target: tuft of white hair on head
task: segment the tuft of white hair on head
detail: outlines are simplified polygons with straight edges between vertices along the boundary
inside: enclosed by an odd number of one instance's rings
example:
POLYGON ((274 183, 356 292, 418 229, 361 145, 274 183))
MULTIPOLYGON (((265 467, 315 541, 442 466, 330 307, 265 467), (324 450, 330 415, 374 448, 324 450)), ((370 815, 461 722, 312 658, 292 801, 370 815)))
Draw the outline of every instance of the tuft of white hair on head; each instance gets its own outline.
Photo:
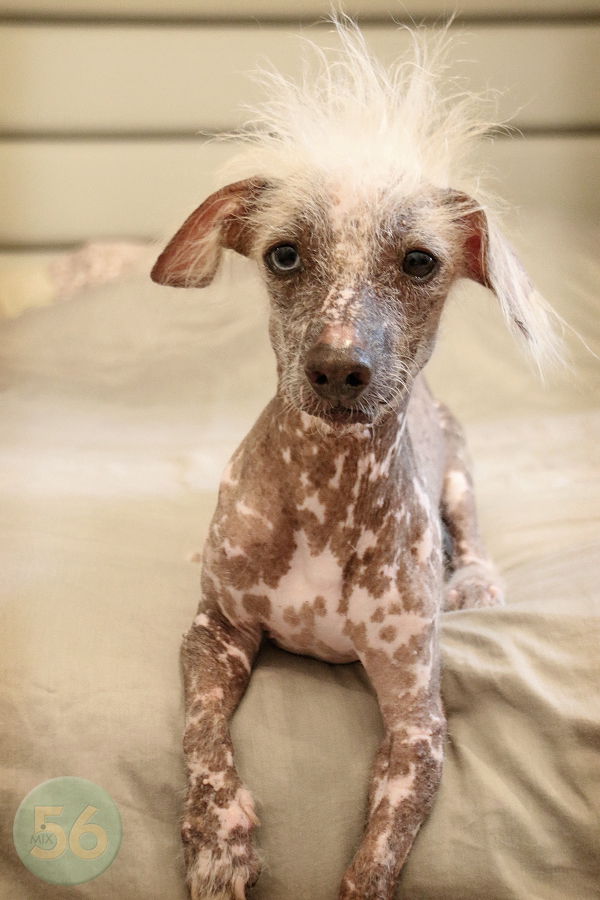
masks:
MULTIPOLYGON (((411 50, 390 67, 383 66, 371 54, 357 23, 340 12, 331 17, 340 45, 327 53, 306 38, 302 77, 296 82, 268 66, 253 74, 267 95, 265 101, 249 108, 251 115, 241 130, 220 137, 243 142, 243 149, 229 161, 220 173, 224 179, 258 178, 285 186, 285 205, 292 209, 303 208, 318 217, 329 186, 340 183, 348 196, 385 199, 388 209, 431 188, 463 193, 470 201, 467 212, 480 211, 486 224, 486 276, 482 281, 495 292, 508 325, 527 350, 539 371, 563 361, 563 346, 555 325, 567 325, 533 287, 496 223, 494 208, 500 204, 484 189, 472 156, 480 140, 503 127, 496 122, 492 92, 477 94, 464 89, 463 80, 449 74, 448 54, 453 42, 447 28, 399 27, 410 36, 411 50)), ((270 211, 266 208, 259 224, 268 228, 270 211)))
POLYGON ((406 194, 424 184, 462 189, 472 185, 468 165, 475 139, 498 127, 492 116, 483 116, 483 109, 493 106, 491 92, 480 96, 464 90, 461 78, 448 76, 448 52, 452 42, 447 29, 400 26, 412 43, 408 53, 387 68, 373 57, 359 28, 348 16, 333 15, 332 20, 340 46, 325 51, 312 41, 304 37, 303 73, 297 83, 268 65, 252 74, 262 88, 266 99, 252 107, 245 107, 251 114, 242 129, 224 136, 243 141, 245 150, 227 165, 225 171, 236 179, 260 174, 270 178, 292 178, 302 168, 315 169, 327 176, 350 178, 355 186, 399 188, 406 194))

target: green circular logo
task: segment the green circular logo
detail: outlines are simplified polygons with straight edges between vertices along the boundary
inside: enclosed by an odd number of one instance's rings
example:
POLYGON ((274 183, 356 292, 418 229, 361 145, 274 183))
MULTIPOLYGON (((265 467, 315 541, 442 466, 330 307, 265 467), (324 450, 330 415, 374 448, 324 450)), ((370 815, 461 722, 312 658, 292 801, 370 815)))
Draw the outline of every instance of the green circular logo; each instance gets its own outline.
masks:
POLYGON ((67 776, 51 779, 37 786, 25 797, 16 813, 13 826, 13 839, 16 850, 23 864, 37 877, 52 884, 75 885, 94 879, 107 869, 116 857, 121 843, 122 829, 120 814, 110 795, 101 787, 83 778, 67 776))

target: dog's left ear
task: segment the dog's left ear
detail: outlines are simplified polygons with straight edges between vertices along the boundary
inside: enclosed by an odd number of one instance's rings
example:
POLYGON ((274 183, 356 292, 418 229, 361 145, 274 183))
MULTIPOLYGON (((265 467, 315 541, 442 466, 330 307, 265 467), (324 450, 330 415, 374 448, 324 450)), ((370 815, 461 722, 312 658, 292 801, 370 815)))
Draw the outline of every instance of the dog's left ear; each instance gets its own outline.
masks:
POLYGON ((503 314, 511 330, 523 339, 535 362, 541 367, 544 362, 557 362, 561 356, 560 342, 554 330, 552 318, 557 319, 551 308, 535 288, 509 242, 489 215, 467 195, 456 191, 448 191, 446 199, 452 208, 460 227, 463 254, 461 275, 473 279, 493 291, 499 302, 503 314))
POLYGON ((244 255, 248 254, 251 243, 249 217, 267 183, 259 179, 247 179, 224 187, 207 198, 186 220, 159 256, 151 272, 151 279, 158 283, 178 287, 204 287, 210 284, 216 274, 223 248, 232 249, 244 255))

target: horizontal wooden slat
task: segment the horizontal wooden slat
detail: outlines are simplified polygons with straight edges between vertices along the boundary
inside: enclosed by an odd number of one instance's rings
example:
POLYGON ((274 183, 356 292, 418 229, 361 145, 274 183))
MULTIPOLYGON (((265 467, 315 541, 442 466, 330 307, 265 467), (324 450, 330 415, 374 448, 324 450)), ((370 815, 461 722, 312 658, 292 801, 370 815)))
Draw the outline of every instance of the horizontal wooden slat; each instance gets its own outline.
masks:
MULTIPOLYGON (((299 71, 303 41, 289 28, 163 27, 18 26, 0 25, 0 82, 2 89, 0 132, 130 131, 188 130, 230 128, 244 119, 239 105, 256 101, 259 90, 246 74, 268 58, 278 69, 293 75, 299 71)), ((463 75, 469 88, 477 91, 490 87, 504 92, 498 102, 500 118, 512 118, 513 123, 537 127, 600 125, 599 91, 600 75, 600 26, 473 27, 463 35, 452 51, 456 73, 463 75)), ((364 29, 373 51, 384 61, 394 60, 407 46, 407 35, 394 28, 374 26, 364 29)), ((328 29, 300 29, 323 46, 335 46, 335 38, 328 29)))
MULTIPOLYGON (((209 17, 258 17, 296 20, 310 16, 327 16, 331 5, 329 0, 303 0, 302 4, 282 4, 275 0, 183 0, 129 0, 125 3, 120 0, 1 0, 0 13, 10 13, 22 16, 31 15, 141 17, 158 17, 166 19, 179 16, 192 18, 209 17)), ((503 4, 494 4, 486 0, 464 0, 458 5, 455 0, 408 0, 403 4, 392 3, 388 0, 345 0, 344 8, 350 15, 374 17, 429 16, 451 15, 459 6, 459 15, 491 17, 516 15, 538 17, 550 15, 598 14, 598 4, 592 0, 526 0, 503 0, 503 4)))
MULTIPOLYGON (((215 171, 235 148, 223 145, 182 142, 49 142, 25 143, 0 141, 0 246, 65 243, 100 237, 163 237, 178 226, 183 218, 216 186, 215 171)), ((535 138, 498 141, 482 150, 482 164, 495 175, 490 186, 511 205, 523 207, 557 207, 588 215, 600 214, 600 138, 535 138)))

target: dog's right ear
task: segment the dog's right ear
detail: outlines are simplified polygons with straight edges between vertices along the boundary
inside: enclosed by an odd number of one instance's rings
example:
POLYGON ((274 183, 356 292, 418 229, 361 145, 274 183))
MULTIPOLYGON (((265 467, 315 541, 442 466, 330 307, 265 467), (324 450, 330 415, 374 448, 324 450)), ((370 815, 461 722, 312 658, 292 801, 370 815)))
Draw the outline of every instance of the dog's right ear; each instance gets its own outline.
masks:
POLYGON ((178 287, 205 287, 213 280, 218 268, 223 248, 228 248, 247 256, 251 243, 249 216, 260 195, 267 186, 267 182, 260 179, 247 179, 224 187, 210 196, 190 215, 159 256, 151 272, 151 279, 158 283, 178 287))

